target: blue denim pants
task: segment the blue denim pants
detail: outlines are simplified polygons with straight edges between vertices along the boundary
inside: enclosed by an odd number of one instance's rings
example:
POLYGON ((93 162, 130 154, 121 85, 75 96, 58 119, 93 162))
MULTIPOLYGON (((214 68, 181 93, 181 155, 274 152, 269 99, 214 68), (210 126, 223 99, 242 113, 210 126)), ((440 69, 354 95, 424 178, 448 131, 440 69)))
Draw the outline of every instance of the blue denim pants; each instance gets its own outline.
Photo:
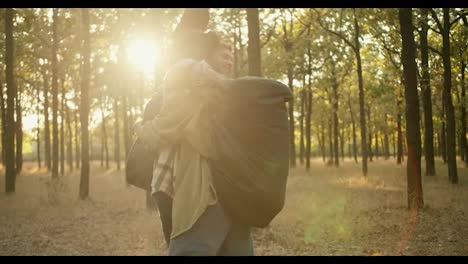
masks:
POLYGON ((231 220, 219 203, 208 207, 192 228, 171 240, 169 246, 169 256, 252 256, 254 253, 251 235, 251 227, 245 226, 236 222, 231 220))

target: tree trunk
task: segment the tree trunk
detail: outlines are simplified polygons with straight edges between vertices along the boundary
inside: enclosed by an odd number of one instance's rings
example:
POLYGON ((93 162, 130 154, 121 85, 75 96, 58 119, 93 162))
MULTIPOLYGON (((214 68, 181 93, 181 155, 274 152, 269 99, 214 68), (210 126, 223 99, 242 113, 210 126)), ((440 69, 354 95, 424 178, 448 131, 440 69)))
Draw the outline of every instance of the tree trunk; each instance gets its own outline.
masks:
POLYGON ((328 165, 330 165, 330 166, 334 164, 334 159, 335 155, 334 154, 335 150, 333 142, 334 137, 333 136, 333 119, 329 117, 328 122, 328 133, 329 151, 329 158, 328 165))
MULTIPOLYGON (((105 163, 106 169, 109 169, 109 162, 108 143, 107 134, 106 123, 106 119, 103 111, 101 113, 103 114, 101 115, 102 121, 102 138, 103 154, 102 160, 106 159, 105 160, 105 163)), ((103 162, 104 161, 100 162, 103 163, 103 162)))
POLYGON ((88 127, 89 105, 89 98, 90 72, 90 38, 89 29, 90 25, 89 16, 89 9, 81 8, 82 16, 83 30, 82 34, 83 38, 83 75, 81 87, 81 97, 80 112, 81 130, 82 158, 81 167, 80 190, 80 198, 85 200, 89 195, 89 175, 90 171, 89 164, 89 134, 88 127))
POLYGON ((73 157, 72 153, 73 147, 73 134, 71 124, 70 114, 70 110, 65 101, 65 111, 66 117, 65 115, 67 127, 68 136, 67 134, 68 139, 67 152, 67 163, 70 171, 73 171, 73 157))
MULTIPOLYGON (((304 131, 304 124, 305 104, 306 98, 305 94, 305 90, 303 87, 303 90, 301 92, 301 107, 300 126, 300 164, 303 165, 304 165, 305 146, 304 131)), ((305 86, 305 80, 304 82, 304 88, 305 86)))
POLYGON ((367 107, 368 123, 368 136, 369 140, 368 141, 368 145, 369 161, 372 162, 373 160, 372 142, 372 137, 371 120, 371 113, 370 106, 368 103, 367 107))
POLYGON ((352 138, 353 150, 353 154, 355 162, 356 163, 358 163, 357 154, 357 143, 356 128, 355 123, 354 112, 353 112, 350 98, 348 96, 348 105, 351 118, 352 126, 352 134, 353 140, 352 138))
POLYGON ((14 148, 15 130, 14 114, 15 112, 15 98, 17 94, 14 79, 14 53, 13 24, 14 10, 11 8, 6 8, 4 20, 5 22, 5 57, 6 69, 5 73, 6 77, 7 92, 6 119, 5 142, 5 193, 15 193, 15 183, 16 179, 15 166, 15 152, 14 148))
POLYGON ((248 35, 248 55, 249 75, 254 76, 261 76, 261 53, 260 46, 259 13, 258 8, 247 8, 248 35))
MULTIPOLYGON (((41 105, 40 96, 40 90, 37 86, 37 103, 36 107, 37 121, 37 132, 36 136, 37 156, 38 168, 40 169, 42 165, 41 162, 41 152, 40 133, 40 103, 41 105)), ((1 86, 0 84, 0 88, 1 90, 1 86)))
POLYGON ((294 110, 294 100, 293 77, 294 79, 292 65, 288 65, 287 75, 288 79, 288 85, 293 95, 292 99, 288 102, 289 106, 288 110, 289 114, 290 136, 290 167, 295 167, 296 165, 296 157, 295 136, 295 129, 294 114, 293 116, 294 110))
POLYGON ((1 158, 0 162, 4 165, 5 165, 5 150, 6 144, 5 140, 6 130, 6 114, 3 85, 2 84, 0 79, 0 101, 1 121, 1 142, 2 146, 1 153, 1 158))
POLYGON ((464 156, 465 166, 468 167, 468 147, 466 135, 467 131, 466 124, 466 99, 465 92, 466 94, 465 81, 465 74, 466 64, 461 58, 461 63, 460 67, 461 73, 461 83, 460 81, 461 89, 461 105, 460 109, 461 115, 461 145, 463 149, 462 157, 463 156, 464 156))
POLYGON ((16 153, 15 163, 16 167, 15 172, 17 175, 21 173, 23 162, 23 139, 22 120, 22 116, 21 95, 21 87, 17 86, 16 105, 16 121, 15 126, 16 138, 15 136, 16 142, 16 150, 15 155, 16 153))
POLYGON ((412 16, 412 12, 411 8, 403 8, 399 10, 400 29, 402 38, 402 60, 404 76, 406 107, 406 133, 408 150, 407 169, 408 208, 418 210, 423 208, 423 197, 421 179, 421 142, 419 122, 419 103, 417 87, 417 69, 415 59, 415 45, 413 31, 412 16))
POLYGON ((239 46, 239 61, 238 74, 241 75, 244 71, 244 63, 243 65, 244 57, 244 45, 242 35, 243 37, 242 22, 240 16, 238 16, 237 21, 238 25, 237 31, 239 46))
POLYGON ((443 54, 444 74, 444 100, 447 113, 447 136, 446 140, 447 148, 447 156, 448 170, 449 180, 454 184, 458 183, 458 179, 456 159, 456 135, 454 107, 452 102, 451 87, 451 72, 450 49, 450 41, 449 37, 450 29, 450 25, 449 8, 443 8, 444 20, 443 41, 443 49, 442 56, 443 54))
POLYGON ((341 132, 339 133, 340 137, 339 139, 340 143, 340 147, 341 157, 343 161, 345 157, 344 150, 345 141, 344 136, 345 138, 344 133, 344 129, 341 129, 341 132))
POLYGON ((325 142, 324 141, 324 123, 322 119, 320 127, 318 125, 317 127, 317 131, 320 131, 320 135, 318 132, 317 135, 318 141, 320 149, 320 152, 322 157, 322 161, 325 162, 326 160, 325 142))
POLYGON ((129 124, 128 115, 128 103, 127 96, 123 96, 121 99, 122 103, 122 107, 121 112, 122 110, 123 128, 124 143, 125 153, 125 159, 127 159, 128 151, 129 153, 130 142, 129 127, 128 122, 129 124))
POLYGON ((379 140, 379 134, 377 129, 376 128, 375 135, 375 153, 376 159, 378 159, 380 155, 379 140))
POLYGON ((385 126, 384 135, 384 140, 385 158, 386 160, 389 159, 390 155, 389 136, 388 138, 388 127, 387 114, 385 114, 384 117, 385 126))
POLYGON ((46 166, 49 171, 52 169, 51 148, 50 131, 49 110, 49 88, 48 77, 44 71, 43 75, 43 79, 44 89, 43 93, 44 99, 44 131, 45 137, 44 135, 45 147, 44 146, 45 153, 45 160, 46 166))
POLYGON ((362 69, 360 49, 360 40, 359 42, 360 34, 360 30, 355 11, 354 8, 354 15, 355 37, 355 42, 356 50, 355 52, 357 64, 357 69, 359 92, 360 118, 361 138, 361 143, 362 165, 363 175, 366 176, 368 171, 367 164, 367 144, 366 139, 367 133, 366 129, 365 108, 365 104, 364 106, 365 101, 364 86, 363 82, 362 69))
POLYGON ((79 139, 80 139, 79 127, 78 124, 79 124, 78 119, 78 110, 75 110, 74 113, 74 119, 75 127, 74 125, 75 131, 75 155, 76 167, 78 170, 81 166, 80 162, 81 160, 81 148, 79 139))
POLYGON ((429 62, 429 54, 427 40, 428 25, 427 24, 428 20, 427 18, 428 12, 428 8, 421 8, 421 12, 422 18, 420 35, 421 67, 422 73, 421 84, 422 94, 422 98, 424 113, 424 128, 425 126, 424 134, 424 145, 426 168, 426 176, 431 176, 435 175, 434 145, 433 142, 433 130, 431 89, 430 85, 429 62))
POLYGON ((117 98, 118 97, 114 98, 113 106, 114 114, 115 119, 114 124, 115 131, 114 132, 115 139, 114 144, 114 159, 116 163, 117 167, 117 171, 121 169, 120 165, 121 161, 120 154, 120 127, 119 122, 120 124, 119 117, 119 108, 117 98))
POLYGON ((66 140, 65 135, 65 110, 64 112, 65 104, 65 92, 64 81, 62 78, 61 83, 62 95, 61 100, 60 117, 61 115, 60 132, 60 174, 63 175, 65 174, 65 144, 66 140))
POLYGON ((58 17, 57 8, 53 8, 53 19, 52 28, 53 32, 52 53, 52 95, 53 99, 52 106, 53 123, 53 127, 52 156, 52 178, 57 178, 59 171, 59 143, 58 136, 59 138, 58 119, 58 67, 57 63, 58 39, 57 31, 58 21, 58 17))
POLYGON ((349 144, 347 144, 348 148, 348 158, 351 159, 353 158, 352 149, 352 133, 348 131, 348 137, 347 141, 348 139, 347 143, 349 144))
POLYGON ((393 148, 393 157, 395 158, 397 157, 396 153, 397 153, 396 149, 397 151, 397 146, 396 139, 394 131, 392 134, 393 148))
POLYGON ((310 168, 311 150, 311 130, 312 100, 312 62, 312 58, 310 44, 310 40, 308 43, 307 53, 308 55, 308 83, 306 95, 307 100, 306 123, 305 121, 306 126, 305 131, 306 129, 306 168, 307 172, 310 168))
POLYGON ((338 84, 336 78, 336 74, 334 62, 331 63, 332 71, 332 91, 333 89, 332 96, 332 104, 333 110, 332 108, 333 125, 334 147, 334 163, 335 167, 339 167, 339 137, 338 116, 338 84))
POLYGON ((385 147, 385 160, 388 160, 390 156, 390 148, 389 143, 388 132, 385 132, 384 137, 384 141, 383 143, 385 147))
POLYGON ((441 121, 442 119, 441 126, 440 130, 441 128, 440 146, 440 150, 442 158, 444 165, 447 161, 447 157, 446 140, 446 131, 445 112, 445 104, 443 100, 442 102, 442 106, 441 121))
POLYGON ((397 163, 398 165, 402 163, 403 157, 403 142, 402 137, 401 118, 401 114, 402 113, 398 112, 397 117, 397 163))
MULTIPOLYGON (((241 58, 239 58, 239 52, 237 46, 238 48, 239 38, 237 33, 236 31, 233 35, 233 78, 238 78, 239 76, 239 67, 241 60, 241 58)), ((237 30, 239 25, 236 22, 236 26, 235 30, 237 30)))

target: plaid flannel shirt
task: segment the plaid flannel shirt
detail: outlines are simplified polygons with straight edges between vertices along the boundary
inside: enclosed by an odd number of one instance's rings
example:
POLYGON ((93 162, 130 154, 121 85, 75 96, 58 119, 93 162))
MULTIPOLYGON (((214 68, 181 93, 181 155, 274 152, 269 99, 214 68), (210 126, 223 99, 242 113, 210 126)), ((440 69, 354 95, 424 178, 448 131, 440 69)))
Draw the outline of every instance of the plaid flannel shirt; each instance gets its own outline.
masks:
POLYGON ((151 185, 152 189, 152 194, 157 193, 155 192, 161 191, 173 198, 174 193, 173 178, 174 163, 176 151, 176 146, 171 146, 162 150, 158 158, 154 160, 153 171, 153 176, 151 185))

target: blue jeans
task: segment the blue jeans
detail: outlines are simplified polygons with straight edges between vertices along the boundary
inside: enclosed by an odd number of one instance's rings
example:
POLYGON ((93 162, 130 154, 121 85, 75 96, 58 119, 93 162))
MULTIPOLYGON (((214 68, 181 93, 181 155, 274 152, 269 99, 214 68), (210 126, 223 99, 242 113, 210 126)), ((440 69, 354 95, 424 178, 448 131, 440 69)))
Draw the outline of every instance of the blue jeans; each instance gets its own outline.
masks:
POLYGON ((242 225, 231 220, 219 203, 207 208, 191 229, 170 240, 169 249, 169 256, 252 256, 254 253, 250 227, 242 225))

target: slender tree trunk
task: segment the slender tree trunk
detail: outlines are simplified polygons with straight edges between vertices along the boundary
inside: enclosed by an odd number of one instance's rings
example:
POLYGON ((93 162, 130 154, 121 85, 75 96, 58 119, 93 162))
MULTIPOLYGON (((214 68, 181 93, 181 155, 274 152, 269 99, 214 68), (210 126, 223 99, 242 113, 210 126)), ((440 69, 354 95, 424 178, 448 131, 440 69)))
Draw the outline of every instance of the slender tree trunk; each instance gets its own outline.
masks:
MULTIPOLYGON (((461 127, 460 127, 457 134, 458 144, 458 155, 460 156, 460 160, 464 162, 464 151, 462 143, 462 140, 461 127)), ((460 101, 457 102, 460 103, 460 101)))
MULTIPOLYGON (((303 89, 300 94, 301 103, 301 107, 300 126, 300 164, 303 165, 304 165, 305 144, 304 135, 304 122, 305 102, 305 89, 303 89)), ((304 82, 304 88, 305 86, 305 80, 304 82)))
MULTIPOLYGON (((233 47, 234 45, 233 52, 233 76, 234 78, 238 78, 239 76, 239 68, 241 60, 239 57, 239 52, 237 46, 238 48, 239 38, 237 32, 233 34, 233 47)), ((235 28, 236 30, 239 26, 236 20, 236 28, 235 28)))
POLYGON ((375 135, 375 147, 376 159, 378 159, 380 154, 379 139, 379 134, 377 129, 376 128, 375 135))
POLYGON ((106 123, 106 119, 103 111, 101 113, 103 114, 101 115, 102 121, 102 154, 102 158, 101 165, 103 166, 104 160, 105 158, 105 163, 106 169, 109 169, 109 163, 108 144, 107 134, 106 123))
POLYGON ((6 114, 5 103, 3 86, 0 79, 0 100, 1 120, 1 141, 2 145, 1 154, 1 162, 4 166, 5 164, 5 149, 6 145, 7 145, 5 140, 6 136, 6 114))
POLYGON ((390 156, 390 152, 389 139, 387 130, 386 130, 384 135, 384 139, 385 153, 385 160, 388 160, 390 156))
POLYGON ((308 83, 306 95, 307 100, 306 123, 306 158, 306 168, 307 172, 310 168, 311 150, 311 130, 312 100, 312 58, 310 44, 310 40, 308 43, 307 53, 308 55, 308 83))
POLYGON ((237 17, 238 21, 237 22, 239 26, 238 25, 237 32, 239 44, 239 63, 238 74, 241 75, 244 71, 244 63, 243 65, 244 57, 244 45, 242 35, 243 37, 242 22, 240 16, 237 17))
POLYGON ((372 162, 373 160, 372 142, 372 137, 371 120, 371 113, 370 106, 368 103, 367 107, 368 123, 368 136, 369 140, 368 141, 368 145, 369 161, 372 162))
POLYGON ((332 108, 333 125, 334 147, 334 163, 335 167, 339 167, 339 137, 338 116, 338 84, 336 78, 336 74, 334 62, 331 63, 332 73, 332 104, 333 110, 332 108))
MULTIPOLYGON (((104 137, 102 131, 103 124, 101 124, 101 142, 100 146, 101 144, 100 153, 100 165, 102 169, 104 166, 104 137)), ((101 117, 102 119, 102 116, 101 117)))
POLYGON ((466 122, 466 99, 465 92, 466 94, 465 81, 465 74, 466 64, 461 58, 461 63, 460 67, 461 73, 461 83, 460 81, 461 89, 461 104, 460 108, 461 116, 461 145, 463 149, 462 157, 463 156, 464 156, 465 166, 468 167, 468 147, 466 133, 467 133, 466 122))
POLYGON ((15 171, 17 175, 21 173, 22 168, 23 164, 23 140, 22 119, 21 93, 22 93, 21 89, 22 88, 17 86, 16 105, 16 116, 15 131, 16 135, 15 140, 16 138, 16 150, 15 155, 16 153, 15 163, 16 167, 15 171))
POLYGON ((81 166, 81 152, 80 137, 79 128, 78 123, 79 125, 78 118, 78 110, 75 110, 74 112, 74 116, 75 140, 75 155, 76 167, 78 170, 81 166))
POLYGON ((431 176, 435 175, 435 165, 434 154, 433 133, 432 108, 432 99, 430 83, 429 64, 429 54, 427 40, 428 25, 427 24, 428 20, 427 18, 428 12, 428 8, 421 8, 421 12, 422 18, 420 35, 421 55, 421 64, 422 76, 421 80, 422 98, 424 113, 424 125, 425 129, 424 142, 425 159, 426 167, 426 176, 431 176))
POLYGON ((344 133, 344 129, 341 129, 341 132, 339 133, 340 137, 339 138, 340 143, 340 147, 341 157, 343 161, 345 157, 344 150, 345 141, 344 136, 345 138, 344 133))
MULTIPOLYGON (((36 137, 37 156, 38 168, 40 169, 42 165, 41 162, 41 152, 40 133, 40 103, 41 105, 40 96, 40 90, 37 86, 37 103, 36 107, 37 121, 37 132, 36 137)), ((1 90, 1 86, 0 84, 0 88, 1 90)))
POLYGON ((358 83, 359 91, 360 118, 361 138, 361 143, 362 165, 363 174, 366 178, 368 172, 367 163, 367 144, 366 139, 367 133, 366 129, 365 108, 365 99, 363 79, 362 72, 362 67, 360 49, 360 30, 358 22, 356 15, 355 8, 354 11, 354 15, 355 37, 355 41, 356 51, 355 51, 357 66, 358 83))
POLYGON ((396 139, 394 131, 392 134, 393 148, 393 157, 395 158, 397 157, 396 152, 397 154, 397 146, 396 139))
MULTIPOLYGON (((295 136, 295 129, 294 114, 293 116, 294 110, 294 96, 293 94, 293 99, 289 101, 289 114, 290 136, 290 164, 291 168, 296 166, 296 157, 295 136)), ((288 65, 287 75, 288 79, 288 85, 294 95, 293 90, 293 77, 294 79, 292 65, 288 65)))
POLYGON ((446 131, 445 112, 445 104, 443 100, 442 101, 442 106, 441 121, 442 119, 441 125, 441 129, 440 146, 440 150, 442 158, 444 165, 447 161, 447 157, 446 140, 446 131))
POLYGON ((85 200, 89 195, 89 134, 88 127, 89 105, 89 85, 91 72, 90 69, 90 53, 89 24, 89 9, 81 9, 83 28, 82 26, 83 46, 83 76, 81 86, 80 120, 81 122, 81 166, 80 189, 80 198, 85 200))
POLYGON ((384 156, 385 161, 387 159, 386 156, 385 141, 385 134, 384 137, 380 137, 380 142, 382 150, 381 155, 384 156))
POLYGON ((129 124, 128 115, 128 101, 126 96, 123 96, 121 99, 122 103, 122 107, 121 112, 122 110, 123 128, 124 143, 125 151, 125 159, 127 159, 128 151, 129 153, 130 142, 129 127, 128 122, 129 124))
POLYGON ((458 179, 456 159, 456 132, 454 107, 452 102, 451 87, 451 72, 450 49, 450 41, 449 37, 450 29, 450 23, 449 8, 443 8, 444 20, 443 41, 443 49, 444 79, 444 100, 446 108, 447 118, 447 136, 446 140, 447 146, 447 156, 448 170, 449 180, 454 184, 458 183, 458 179))
POLYGON ((68 139, 67 152, 67 163, 70 171, 73 171, 73 157, 72 153, 73 149, 73 134, 71 124, 70 114, 70 110, 65 101, 65 111, 66 117, 65 115, 67 127, 68 136, 67 134, 68 139))
POLYGON ((248 55, 249 75, 254 76, 261 76, 261 60, 260 41, 259 18, 259 13, 258 8, 247 8, 248 35, 248 55))
POLYGON ((90 72, 90 42, 89 29, 90 25, 89 16, 89 9, 81 9, 82 14, 83 32, 83 75, 81 87, 81 95, 80 114, 81 128, 82 160, 80 184, 80 198, 85 200, 89 195, 89 175, 90 171, 89 164, 89 134, 88 127, 89 105, 89 98, 90 72))
POLYGON ((13 24, 14 10, 11 8, 6 8, 4 17, 5 25, 5 54, 6 72, 5 70, 7 88, 6 92, 7 94, 6 119, 5 142, 5 193, 15 193, 15 183, 16 179, 15 166, 15 152, 14 148, 15 128, 14 116, 15 108, 15 98, 17 94, 14 79, 14 53, 13 24))
POLYGON ((321 145, 322 152, 322 156, 323 162, 326 162, 327 150, 326 145, 325 130, 325 126, 323 118, 321 121, 321 137, 322 147, 321 145))
POLYGON ((325 146, 324 137, 324 128, 323 119, 320 126, 317 126, 317 131, 320 131, 320 133, 317 133, 318 144, 319 144, 321 156, 322 156, 322 161, 325 162, 326 160, 325 146))
POLYGON ((44 89, 43 93, 44 97, 44 131, 45 137, 44 135, 45 147, 44 146, 45 153, 45 160, 46 166, 49 171, 52 169, 51 148, 50 131, 49 110, 49 86, 48 77, 45 72, 44 74, 43 72, 43 79, 44 89))
POLYGON ((403 160, 403 141, 402 137, 401 118, 401 114, 402 113, 398 112, 397 117, 397 164, 401 164, 403 160))
POLYGON ((352 129, 352 134, 353 140, 352 138, 353 150, 353 154, 355 162, 356 163, 358 163, 357 154, 357 144, 356 127, 355 122, 354 113, 352 109, 351 101, 349 97, 348 98, 348 105, 351 119, 352 129))
POLYGON ((53 98, 52 107, 53 123, 53 127, 52 158, 52 178, 57 178, 59 173, 59 143, 58 136, 59 138, 58 119, 58 78, 57 74, 58 70, 57 64, 58 38, 57 32, 58 18, 58 12, 57 8, 53 8, 53 20, 52 27, 53 31, 52 52, 52 94, 53 98))
POLYGON ((412 16, 412 12, 411 8, 401 8, 399 11, 400 29, 402 38, 402 60, 404 76, 406 107, 406 133, 408 149, 407 170, 408 209, 420 210, 424 206, 421 179, 421 142, 419 122, 419 103, 417 87, 417 69, 415 61, 415 45, 413 31, 412 16))
POLYGON ((104 126, 105 140, 105 163, 106 169, 109 169, 110 168, 109 161, 109 150, 107 134, 107 130, 106 126, 104 126))
POLYGON ((64 82, 62 78, 61 83, 62 95, 61 100, 60 117, 61 115, 60 132, 60 174, 63 175, 65 174, 65 144, 66 140, 65 135, 65 110, 64 112, 65 104, 65 91, 64 82))
POLYGON ((114 124, 115 131, 114 132, 115 139, 114 144, 114 159, 116 163, 118 171, 119 170, 121 169, 120 165, 121 161, 120 154, 120 130, 119 111, 119 107, 117 97, 114 100, 113 106, 114 114, 115 119, 114 124))
POLYGON ((388 117, 386 113, 384 116, 384 124, 385 122, 384 131, 384 143, 383 141, 384 146, 384 150, 385 160, 388 160, 390 156, 390 148, 389 144, 388 129, 388 117))
POLYGON ((328 133, 329 151, 329 158, 328 165, 333 165, 334 161, 334 153, 335 149, 333 143, 333 119, 329 117, 328 122, 328 133))
POLYGON ((353 158, 352 149, 352 134, 348 129, 348 135, 347 133, 348 137, 347 141, 348 149, 348 158, 351 159, 353 158))

